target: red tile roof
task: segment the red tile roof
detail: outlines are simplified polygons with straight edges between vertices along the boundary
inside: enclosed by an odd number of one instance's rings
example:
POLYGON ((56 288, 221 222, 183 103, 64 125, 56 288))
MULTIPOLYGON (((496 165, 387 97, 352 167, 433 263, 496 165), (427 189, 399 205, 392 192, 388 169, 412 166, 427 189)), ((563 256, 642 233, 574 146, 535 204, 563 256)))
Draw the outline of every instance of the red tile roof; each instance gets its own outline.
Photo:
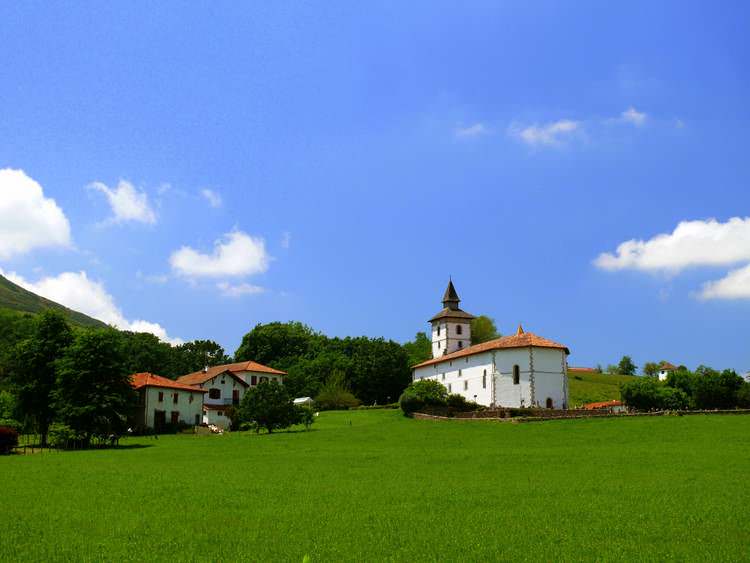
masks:
POLYGON ((659 367, 660 367, 661 370, 672 371, 676 370, 678 368, 677 367, 666 361, 662 361, 659 367))
POLYGON ((210 404, 204 404, 203 406, 203 410, 226 410, 230 408, 237 408, 236 406, 232 405, 210 404))
POLYGON ((205 371, 203 370, 179 377, 177 381, 186 384, 200 384, 205 382, 224 372, 229 372, 234 375, 239 372, 252 372, 267 373, 279 375, 285 375, 287 373, 258 363, 253 361, 240 362, 210 367, 205 371))
POLYGON ((576 367, 568 366, 568 371, 589 372, 595 372, 597 368, 585 367, 576 367))
POLYGON ((208 391, 193 386, 171 380, 167 378, 146 372, 131 375, 131 384, 135 389, 139 389, 143 387, 155 387, 181 390, 202 393, 204 393, 208 391))
POLYGON ((516 334, 503 337, 479 344, 423 362, 412 367, 412 369, 454 359, 473 355, 484 352, 498 349, 521 348, 533 346, 543 348, 550 348, 563 350, 567 354, 571 353, 567 347, 548 339, 541 337, 529 332, 523 332, 520 330, 516 334))
POLYGON ((595 402, 589 403, 584 405, 583 408, 587 410, 592 410, 605 408, 617 406, 623 406, 622 402, 618 400, 613 400, 609 401, 595 402))

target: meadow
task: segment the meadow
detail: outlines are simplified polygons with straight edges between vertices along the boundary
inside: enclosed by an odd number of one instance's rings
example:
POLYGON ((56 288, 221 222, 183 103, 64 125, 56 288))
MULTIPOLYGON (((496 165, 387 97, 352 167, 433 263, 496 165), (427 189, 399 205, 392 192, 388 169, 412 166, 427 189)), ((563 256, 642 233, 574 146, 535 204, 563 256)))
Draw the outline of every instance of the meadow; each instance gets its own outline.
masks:
POLYGON ((579 371, 570 369, 568 373, 569 398, 571 407, 579 406, 587 403, 594 402, 614 400, 620 400, 620 384, 633 380, 633 376, 610 374, 604 374, 587 371, 579 371))
POLYGON ((0 560, 83 560, 206 560, 300 561, 308 554, 311 561, 450 560, 746 560, 750 543, 750 493, 746 484, 750 468, 750 416, 698 416, 556 421, 540 423, 450 422, 405 419, 397 410, 322 413, 312 429, 273 434, 184 435, 125 439, 119 449, 8 456, 0 459, 0 515, 0 560))

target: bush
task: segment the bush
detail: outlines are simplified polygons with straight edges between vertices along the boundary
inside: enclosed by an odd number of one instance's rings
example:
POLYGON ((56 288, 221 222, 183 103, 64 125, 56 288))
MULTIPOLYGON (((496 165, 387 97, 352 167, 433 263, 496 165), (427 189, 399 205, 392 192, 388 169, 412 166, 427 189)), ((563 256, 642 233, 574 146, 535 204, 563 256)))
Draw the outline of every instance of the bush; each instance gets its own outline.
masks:
POLYGON ((0 454, 9 454, 18 443, 18 433, 15 429, 5 426, 0 426, 0 454))
POLYGON ((360 401, 350 392, 345 380, 343 372, 335 370, 331 374, 319 393, 314 400, 321 410, 346 410, 359 405, 360 401))
POLYGON ((459 394, 452 394, 447 397, 446 403, 450 410, 457 412, 468 412, 480 410, 482 407, 476 403, 468 400, 463 396, 459 394))
POLYGON ((681 389, 669 386, 652 377, 641 377, 621 385, 621 396, 624 403, 628 406, 642 411, 655 410, 684 410, 690 407, 690 397, 681 389))
POLYGON ((427 379, 423 379, 412 383, 408 386, 399 399, 399 403, 404 414, 410 414, 417 411, 426 406, 447 406, 448 393, 446 389, 443 385, 436 381, 427 379))
POLYGON ((86 444, 87 440, 83 434, 76 431, 66 424, 60 423, 53 423, 49 429, 49 444, 60 449, 68 449, 82 446, 86 444))

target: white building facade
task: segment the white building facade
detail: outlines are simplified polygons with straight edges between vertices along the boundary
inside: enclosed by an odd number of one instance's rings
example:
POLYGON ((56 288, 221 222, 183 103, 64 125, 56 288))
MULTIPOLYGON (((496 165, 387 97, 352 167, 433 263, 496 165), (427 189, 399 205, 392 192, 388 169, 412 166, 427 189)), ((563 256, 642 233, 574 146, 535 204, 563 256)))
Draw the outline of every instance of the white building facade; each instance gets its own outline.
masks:
POLYGON ((168 424, 173 425, 183 424, 192 426, 200 424, 203 414, 202 410, 205 391, 197 387, 181 384, 163 377, 148 373, 139 373, 131 376, 131 382, 138 394, 139 404, 134 421, 136 426, 141 428, 164 429, 168 424))
POLYGON ((451 281, 443 299, 444 309, 430 320, 433 327, 433 358, 413 367, 413 380, 431 379, 439 382, 446 387, 449 393, 458 394, 481 405, 493 407, 542 407, 560 409, 568 409, 567 363, 568 347, 525 331, 520 326, 516 334, 471 346, 471 316, 458 308, 459 299, 451 281), (435 329, 436 325, 447 326, 447 333, 435 329))

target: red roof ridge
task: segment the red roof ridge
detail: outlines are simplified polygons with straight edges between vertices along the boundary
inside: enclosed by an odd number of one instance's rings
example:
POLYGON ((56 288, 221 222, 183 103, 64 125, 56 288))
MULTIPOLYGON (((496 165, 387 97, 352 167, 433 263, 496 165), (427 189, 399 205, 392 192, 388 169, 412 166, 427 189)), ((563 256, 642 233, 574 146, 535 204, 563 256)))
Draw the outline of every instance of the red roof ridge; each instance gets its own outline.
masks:
POLYGON ((570 353, 569 349, 563 345, 530 332, 525 332, 502 337, 478 344, 435 358, 428 360, 413 366, 412 369, 458 358, 472 355, 496 349, 534 347, 559 349, 563 350, 566 354, 570 353))
POLYGON ((135 389, 139 389, 143 387, 158 387, 204 393, 207 391, 200 388, 173 380, 147 372, 141 372, 130 375, 131 384, 135 389))
POLYGON ((236 377, 236 372, 248 371, 252 372, 267 373, 279 375, 287 375, 286 372, 269 367, 253 361, 245 361, 208 367, 206 370, 202 370, 181 376, 176 380, 182 383, 189 384, 199 384, 211 379, 224 372, 228 372, 236 377))

